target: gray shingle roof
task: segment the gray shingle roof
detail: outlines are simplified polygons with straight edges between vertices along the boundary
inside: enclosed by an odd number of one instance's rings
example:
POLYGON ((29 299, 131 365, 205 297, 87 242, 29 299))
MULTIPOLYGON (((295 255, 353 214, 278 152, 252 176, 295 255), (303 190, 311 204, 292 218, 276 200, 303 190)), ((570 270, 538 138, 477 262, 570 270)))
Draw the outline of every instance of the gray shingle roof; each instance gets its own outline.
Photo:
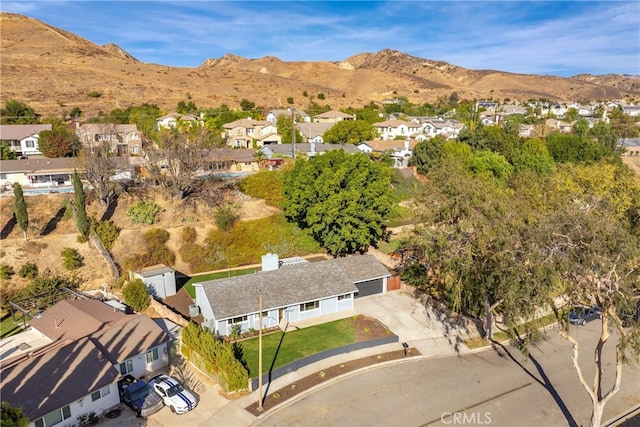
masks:
POLYGON ((85 338, 71 343, 57 342, 43 349, 36 350, 32 355, 13 359, 3 364, 0 373, 2 377, 1 390, 2 400, 7 400, 12 406, 23 407, 25 415, 31 420, 35 420, 108 384, 114 383, 119 375, 117 371, 91 340, 85 338))
POLYGON ((201 283, 217 320, 259 312, 259 295, 262 291, 264 310, 272 309, 358 291, 353 283, 390 276, 385 267, 372 255, 361 255, 286 267, 275 270, 226 279, 209 281, 201 283))
POLYGON ((44 130, 52 130, 52 124, 22 124, 18 125, 0 125, 0 140, 21 140, 29 136, 35 135, 39 133, 44 130))

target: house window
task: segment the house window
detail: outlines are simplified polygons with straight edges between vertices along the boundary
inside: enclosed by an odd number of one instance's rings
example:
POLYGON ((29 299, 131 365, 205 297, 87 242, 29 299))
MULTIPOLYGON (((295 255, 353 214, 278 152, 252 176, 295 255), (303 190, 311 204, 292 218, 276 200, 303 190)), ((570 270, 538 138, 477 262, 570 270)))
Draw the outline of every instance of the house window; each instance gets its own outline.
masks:
POLYGON ((139 154, 139 147, 136 145, 135 144, 132 148, 132 153, 135 154, 139 154))
POLYGON ((159 349, 155 348, 154 349, 146 353, 146 361, 147 363, 151 363, 155 360, 158 360, 159 356, 158 355, 158 350, 159 349))
POLYGON ((131 359, 120 364, 120 373, 123 375, 133 371, 133 363, 131 359))
POLYGON ((71 417, 70 407, 68 405, 64 407, 56 410, 46 415, 42 418, 38 419, 34 423, 36 427, 50 427, 55 425, 71 417))
POLYGON ((337 299, 340 301, 341 300, 345 300, 350 299, 352 298, 352 294, 346 294, 344 295, 339 295, 337 299))
POLYGON ((230 325, 245 322, 248 320, 248 316, 242 316, 231 319, 228 319, 227 321, 228 325, 230 325))
POLYGON ((313 302, 309 302, 301 304, 300 305, 300 311, 307 311, 314 310, 319 308, 319 301, 311 301, 313 302))
POLYGON ((95 401, 101 398, 110 394, 110 386, 106 386, 101 389, 91 394, 92 401, 95 401))
POLYGON ((33 140, 26 140, 25 142, 25 146, 28 148, 34 148, 35 145, 33 140))
MULTIPOLYGON (((264 311, 262 314, 263 319, 264 318, 268 317, 268 311, 264 311)), ((256 313, 255 315, 255 319, 258 320, 260 318, 259 313, 256 313)))

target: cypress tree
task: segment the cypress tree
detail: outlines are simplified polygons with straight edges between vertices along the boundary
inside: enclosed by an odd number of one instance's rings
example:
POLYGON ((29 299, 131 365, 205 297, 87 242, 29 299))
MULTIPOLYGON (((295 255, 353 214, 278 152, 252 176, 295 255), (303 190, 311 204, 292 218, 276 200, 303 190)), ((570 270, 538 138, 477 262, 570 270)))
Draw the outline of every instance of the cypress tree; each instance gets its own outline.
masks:
POLYGON ((14 214, 18 225, 23 232, 25 241, 27 240, 27 232, 29 221, 26 202, 24 196, 22 189, 19 183, 14 183, 13 189, 15 198, 14 205, 14 214))
POLYGON ((76 214, 76 223, 79 231, 81 235, 87 237, 89 233, 90 224, 87 216, 85 202, 85 197, 82 183, 77 172, 74 172, 73 179, 74 190, 75 200, 74 202, 76 214))

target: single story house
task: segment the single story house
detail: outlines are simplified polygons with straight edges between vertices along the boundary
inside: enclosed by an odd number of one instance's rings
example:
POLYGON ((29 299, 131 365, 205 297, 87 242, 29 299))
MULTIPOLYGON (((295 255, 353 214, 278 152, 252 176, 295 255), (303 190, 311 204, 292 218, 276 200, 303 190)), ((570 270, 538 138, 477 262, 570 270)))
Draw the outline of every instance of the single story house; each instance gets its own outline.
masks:
POLYGON ((143 314, 126 314, 98 300, 84 299, 67 299, 59 302, 48 309, 40 317, 32 319, 24 340, 13 340, 13 345, 20 343, 16 351, 11 353, 9 358, 2 359, 0 391, 4 400, 14 407, 22 407, 31 427, 64 427, 76 425, 79 417, 93 412, 98 416, 119 404, 117 382, 125 373, 138 377, 150 374, 168 365, 167 344, 171 339, 153 320, 143 314), (35 336, 48 339, 50 343, 43 346, 30 340, 35 336))
POLYGON ((618 147, 624 151, 622 155, 627 156, 640 156, 640 138, 619 138, 618 141, 618 147))
MULTIPOLYGON (((295 143, 295 149, 296 155, 303 154, 310 157, 330 151, 339 150, 343 150, 351 155, 359 152, 358 148, 353 144, 332 144, 300 143, 295 143)), ((281 144, 277 145, 270 145, 262 147, 259 152, 263 154, 267 160, 276 157, 288 157, 292 156, 293 148, 293 144, 281 144)))
POLYGON ((240 331, 259 329, 260 311, 260 298, 262 301, 262 322, 264 328, 278 326, 281 322, 287 323, 337 312, 352 309, 355 298, 373 294, 386 292, 390 272, 372 255, 351 256, 311 263, 305 262, 279 266, 277 254, 268 254, 263 257, 263 266, 272 266, 256 274, 203 282, 194 284, 196 296, 195 303, 204 319, 202 325, 221 336, 229 335, 234 327, 239 327, 240 331))
POLYGON ((147 286, 148 292, 154 297, 163 299, 176 293, 176 285, 175 270, 172 268, 163 264, 157 264, 131 273, 131 278, 136 279, 141 279, 147 286))
POLYGON ((35 159, 23 160, 4 160, 0 161, 0 188, 8 190, 12 187, 14 183, 18 183, 23 187, 30 187, 34 188, 43 187, 56 187, 64 185, 71 185, 72 177, 76 162, 76 158, 45 158, 35 159))
POLYGON ((355 120, 355 116, 336 110, 329 110, 329 111, 313 116, 313 122, 323 122, 336 123, 340 121, 347 120, 355 120))
POLYGON ((18 157, 41 156, 42 154, 39 149, 39 133, 45 130, 52 130, 52 124, 21 124, 17 125, 0 125, 0 140, 6 143, 12 151, 14 151, 18 157))

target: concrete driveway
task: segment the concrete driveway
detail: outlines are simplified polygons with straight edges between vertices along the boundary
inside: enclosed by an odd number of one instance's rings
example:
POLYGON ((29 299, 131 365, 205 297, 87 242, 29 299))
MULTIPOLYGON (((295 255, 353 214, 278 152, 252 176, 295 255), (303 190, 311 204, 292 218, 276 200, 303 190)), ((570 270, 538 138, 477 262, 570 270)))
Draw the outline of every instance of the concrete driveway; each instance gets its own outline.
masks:
POLYGON ((385 294, 380 294, 366 297, 355 300, 355 312, 376 318, 398 336, 401 342, 406 342, 415 347, 424 355, 454 354, 467 349, 461 342, 470 337, 479 335, 474 323, 467 319, 450 315, 444 306, 438 308, 431 302, 422 302, 402 291, 393 291, 385 294))

